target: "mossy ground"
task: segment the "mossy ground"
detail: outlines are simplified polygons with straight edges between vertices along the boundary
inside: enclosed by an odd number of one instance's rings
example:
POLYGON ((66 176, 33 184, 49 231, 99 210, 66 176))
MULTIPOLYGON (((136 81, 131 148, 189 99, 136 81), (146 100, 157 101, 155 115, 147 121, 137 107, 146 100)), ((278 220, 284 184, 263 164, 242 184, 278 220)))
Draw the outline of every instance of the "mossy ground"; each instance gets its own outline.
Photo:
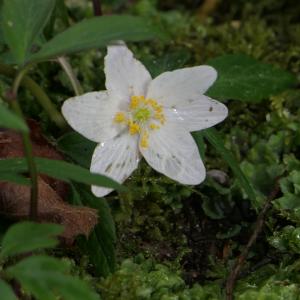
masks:
MULTIPOLYGON (((190 295, 185 298, 177 291, 177 299, 219 299, 224 297, 224 283, 231 269, 233 262, 247 242, 253 230, 253 224, 265 198, 274 188, 278 177, 290 176, 284 160, 293 153, 295 161, 299 156, 299 125, 297 121, 299 117, 299 90, 295 89, 272 97, 257 104, 234 101, 227 101, 230 113, 229 118, 217 128, 224 133, 226 146, 232 150, 244 171, 251 179, 253 185, 261 196, 261 203, 252 203, 246 197, 226 164, 208 144, 205 155, 205 162, 208 170, 215 169, 223 172, 226 177, 225 185, 210 177, 204 184, 194 188, 183 187, 164 178, 144 166, 129 180, 128 185, 133 188, 138 187, 139 191, 121 199, 123 209, 116 214, 120 241, 118 246, 120 262, 126 257, 133 257, 141 253, 159 263, 164 263, 171 270, 176 270, 189 286, 196 283, 207 289, 207 296, 199 292, 195 298, 190 295), (210 295, 211 284, 216 284, 213 291, 210 295)), ((153 73, 163 71, 156 68, 164 61, 166 70, 184 66, 203 64, 210 59, 223 54, 240 53, 249 55, 263 62, 270 63, 299 75, 300 61, 300 42, 299 37, 300 21, 296 13, 300 9, 300 5, 287 1, 262 1, 258 4, 253 1, 234 1, 221 3, 205 18, 201 17, 201 11, 194 1, 186 2, 167 1, 162 4, 149 1, 139 1, 136 5, 128 7, 131 11, 154 18, 167 30, 171 37, 171 43, 157 42, 135 48, 141 59, 152 68, 153 73)), ((299 288, 295 281, 296 274, 287 277, 286 268, 291 268, 297 260, 298 249, 289 258, 269 241, 282 242, 281 229, 292 220, 283 216, 282 207, 276 209, 272 206, 265 220, 265 227, 251 251, 242 274, 236 297, 240 299, 257 299, 267 295, 274 299, 281 297, 288 299, 297 299, 299 288), (280 289, 282 280, 287 280, 286 288, 280 289), (278 232, 276 238, 271 236, 275 227, 278 232), (281 274, 280 279, 276 278, 276 273, 281 274)), ((120 274, 108 278, 105 284, 110 284, 119 278, 120 274)), ((172 299, 171 286, 167 297, 158 299, 172 299)), ((151 271, 144 271, 143 276, 150 276, 151 271)), ((139 296, 135 297, 131 295, 132 299, 149 299, 139 296)), ((286 244, 298 242, 289 240, 286 244)), ((154 291, 151 299, 156 299, 154 291)), ((126 268, 122 265, 121 269, 125 272, 126 268)))
MULTIPOLYGON (((223 135, 225 146, 231 150, 259 196, 254 204, 248 199, 226 163, 210 144, 206 145, 204 160, 207 170, 213 170, 204 183, 196 187, 182 186, 158 174, 144 163, 140 167, 126 183, 131 192, 124 194, 112 193, 108 198, 117 227, 118 271, 105 279, 88 277, 98 288, 104 300, 157 299, 169 300, 182 299, 224 299, 224 283, 235 260, 245 246, 253 230, 253 224, 267 196, 280 178, 280 193, 264 219, 265 226, 251 250, 244 266, 236 292, 237 299, 299 299, 300 209, 299 201, 300 185, 300 91, 299 87, 256 103, 228 100, 226 104, 230 113, 226 121, 216 127, 223 135)), ((103 11, 108 14, 117 12, 141 15, 159 24, 168 35, 168 39, 130 45, 137 57, 143 61, 154 75, 177 68, 205 64, 208 60, 224 54, 247 54, 262 62, 275 65, 299 76, 300 64, 300 5, 297 1, 279 0, 244 1, 240 0, 221 1, 206 16, 201 9, 204 1, 187 0, 183 1, 170 0, 166 1, 145 0, 135 1, 104 1, 103 11)), ((72 56, 70 61, 85 91, 104 88, 103 58, 106 51, 92 51, 72 56)), ((57 107, 73 93, 65 75, 56 64, 41 66, 41 71, 34 75, 50 92, 51 99, 56 99, 57 107)), ((29 94, 22 92, 22 103, 26 115, 41 120, 46 133, 54 139, 58 137, 54 127, 29 94)), ((69 12, 74 21, 93 15, 89 1, 68 1, 69 12)), ((57 22, 55 31, 65 27, 64 22, 57 22)))

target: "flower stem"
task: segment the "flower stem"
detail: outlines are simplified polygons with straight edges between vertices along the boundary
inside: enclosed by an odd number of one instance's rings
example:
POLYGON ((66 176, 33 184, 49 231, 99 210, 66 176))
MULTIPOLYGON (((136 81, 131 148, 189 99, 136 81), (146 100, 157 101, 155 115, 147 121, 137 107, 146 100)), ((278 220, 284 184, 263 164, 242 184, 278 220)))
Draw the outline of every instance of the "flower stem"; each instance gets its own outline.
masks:
POLYGON ((67 59, 68 58, 62 57, 60 57, 57 59, 60 64, 68 77, 70 81, 76 95, 78 96, 82 94, 83 94, 83 90, 70 64, 67 59))
MULTIPOLYGON (((49 98, 42 88, 34 81, 28 76, 24 76, 21 78, 20 76, 20 84, 28 89, 37 100, 42 107, 47 112, 51 119, 59 128, 64 129, 68 126, 65 120, 59 111, 58 111, 49 98)), ((9 66, 2 64, 0 64, 0 74, 10 77, 15 77, 16 73, 15 69, 9 66)))
MULTIPOLYGON (((34 159, 32 146, 30 138, 30 133, 23 132, 22 137, 24 149, 24 154, 26 158, 31 182, 30 206, 30 210, 29 217, 31 220, 36 221, 38 217, 38 175, 36 165, 34 159)), ((15 78, 13 85, 12 90, 8 97, 10 103, 12 108, 15 112, 20 118, 24 119, 23 113, 17 99, 18 90, 21 83, 22 79, 28 70, 29 67, 26 67, 20 71, 15 78)))
POLYGON ((31 66, 32 65, 28 65, 22 69, 17 74, 15 78, 13 83, 12 92, 14 96, 15 99, 17 99, 17 96, 20 85, 24 76, 28 71, 31 66))
MULTIPOLYGON (((38 177, 37 170, 33 155, 33 151, 29 133, 22 133, 22 137, 24 149, 24 153, 26 158, 30 177, 31 183, 30 207, 30 209, 29 218, 34 221, 36 221, 38 216, 38 183, 37 181, 38 177)), ((24 118, 22 111, 18 102, 16 98, 11 100, 11 106, 17 115, 19 115, 23 120, 24 118)))

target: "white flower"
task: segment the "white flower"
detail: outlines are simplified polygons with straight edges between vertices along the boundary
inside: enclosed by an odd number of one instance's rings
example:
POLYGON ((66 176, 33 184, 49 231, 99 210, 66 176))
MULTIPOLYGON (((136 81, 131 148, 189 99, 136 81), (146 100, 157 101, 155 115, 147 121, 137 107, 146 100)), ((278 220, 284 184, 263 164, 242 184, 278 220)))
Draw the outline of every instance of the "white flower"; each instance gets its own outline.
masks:
MULTIPOLYGON (((91 165, 91 172, 107 175, 122 184, 138 166, 142 155, 150 166, 159 172, 183 184, 195 185, 201 183, 205 177, 205 168, 199 154, 198 148, 190 132, 204 129, 213 126, 226 118, 228 112, 224 105, 203 95, 216 79, 217 75, 215 69, 209 66, 202 66, 180 69, 170 72, 166 72, 153 79, 143 65, 133 57, 132 52, 124 45, 108 46, 108 53, 105 59, 106 91, 92 92, 66 100, 62 108, 63 114, 68 122, 74 129, 87 138, 98 143, 93 155, 91 165)), ((106 195, 113 190, 96 186, 92 186, 92 190, 95 195, 100 197, 106 195)))

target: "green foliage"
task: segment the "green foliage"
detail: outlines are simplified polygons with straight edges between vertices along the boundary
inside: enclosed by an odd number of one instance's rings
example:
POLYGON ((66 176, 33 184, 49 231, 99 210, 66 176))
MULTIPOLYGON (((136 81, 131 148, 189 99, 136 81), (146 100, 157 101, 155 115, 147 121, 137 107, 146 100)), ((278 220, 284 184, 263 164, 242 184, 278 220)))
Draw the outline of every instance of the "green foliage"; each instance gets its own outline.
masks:
POLYGON ((100 289, 102 297, 107 300, 141 300, 145 299, 158 300, 162 299, 167 300, 171 300, 175 299, 182 300, 213 299, 221 299, 221 295, 219 287, 216 285, 207 286, 206 288, 196 285, 189 289, 185 284, 179 274, 169 269, 165 265, 157 264, 150 260, 145 260, 139 256, 135 260, 129 259, 124 261, 118 271, 104 280, 100 284, 100 289))
POLYGON ((190 58, 190 53, 183 49, 182 50, 178 50, 173 52, 168 53, 165 55, 161 57, 156 58, 148 57, 142 60, 144 64, 149 71, 153 77, 156 77, 162 73, 167 71, 171 71, 176 69, 183 68, 187 62, 190 58))
POLYGON ((7 181, 12 182, 23 185, 30 185, 30 180, 27 178, 19 174, 18 174, 7 172, 3 173, 0 173, 0 180, 3 181, 7 181))
POLYGON ((287 285, 283 283, 279 283, 272 281, 270 281, 270 282, 258 290, 249 290, 242 294, 237 296, 236 299, 241 300, 263 300, 267 299, 278 300, 284 299, 289 300, 295 300, 299 299, 299 294, 300 290, 298 286, 294 284, 291 284, 287 285))
POLYGON ((8 128, 18 130, 24 132, 28 132, 28 128, 25 122, 7 108, 0 102, 0 127, 8 128))
POLYGON ((96 143, 89 140, 88 140, 79 134, 75 132, 71 132, 64 135, 57 141, 59 149, 77 163, 86 168, 90 168, 91 159, 92 155, 97 144, 96 143))
MULTIPOLYGON (((221 282, 196 284, 189 288, 185 284, 182 280, 179 273, 177 273, 163 265, 158 264, 151 260, 146 260, 139 255, 134 259, 128 259, 123 261, 119 269, 112 275, 100 282, 100 292, 104 299, 110 300, 116 300, 169 299, 187 300, 210 299, 220 300, 224 298, 224 293, 221 282)), ((292 300, 299 299, 299 290, 300 286, 298 280, 299 276, 296 271, 300 268, 297 260, 294 264, 277 268, 273 265, 269 264, 261 268, 249 275, 245 277, 239 282, 234 295, 235 299, 269 299, 273 300, 288 299, 292 300)))
POLYGON ((70 271, 67 264, 57 259, 46 256, 33 256, 23 260, 15 265, 7 269, 7 274, 20 282, 25 290, 28 291, 38 299, 47 300, 52 300, 59 296, 66 300, 83 300, 81 299, 94 300, 99 299, 96 293, 90 291, 86 283, 74 277, 64 274, 70 271))
POLYGON ((2 298, 6 300, 16 300, 18 299, 15 295, 11 288, 7 283, 0 279, 0 290, 2 298))
POLYGON ((300 193, 300 161, 296 159, 293 155, 283 157, 284 161, 287 167, 288 175, 280 180, 280 185, 283 195, 274 202, 274 206, 279 210, 281 214, 290 220, 300 225, 300 205, 299 201, 300 193))
POLYGON ((86 241, 83 237, 79 241, 79 245, 88 256, 95 269, 95 273, 99 276, 106 276, 114 272, 116 266, 115 257, 115 248, 116 238, 115 227, 109 206, 104 198, 99 199, 81 187, 77 186, 73 188, 73 195, 72 200, 75 205, 86 205, 94 208, 97 210, 100 222, 96 226, 94 230, 86 241))
POLYGON ((236 299, 248 299, 252 300, 257 299, 269 299, 273 300, 288 299, 290 300, 299 299, 299 293, 300 289, 299 280, 299 262, 297 259, 294 263, 286 265, 287 261, 283 261, 281 266, 277 267, 273 265, 268 265, 261 268, 252 274, 241 280, 237 287, 237 290, 235 294, 236 299))
MULTIPOLYGON (((8 280, 15 280, 20 283, 24 292, 27 296, 32 295, 38 300, 52 300, 58 297, 65 300, 80 300, 84 299, 93 300, 99 299, 99 296, 94 292, 90 288, 85 282, 76 277, 70 276, 70 265, 59 259, 44 255, 33 255, 33 252, 39 251, 40 252, 46 248, 54 247, 57 243, 57 239, 53 237, 62 232, 61 226, 50 224, 41 224, 26 222, 11 226, 2 240, 0 258, 2 263, 10 259, 14 264, 5 264, 5 267, 1 266, 1 276, 8 280), (19 261, 13 261, 12 258, 22 254, 25 258, 19 261), (29 258, 23 255, 32 252, 29 258)), ((0 291, 1 297, 5 296, 5 300, 14 300, 16 297, 7 282, 0 280, 0 291)))
POLYGON ((38 249, 51 248, 57 245, 57 239, 55 238, 58 234, 62 233, 63 229, 61 226, 52 224, 42 224, 38 225, 34 223, 28 222, 22 222, 24 223, 17 224, 9 229, 6 234, 2 240, 0 255, 0 259, 5 259, 5 258, 23 253, 30 252, 34 251, 38 249))
POLYGON ((250 184, 247 178, 241 170, 237 162, 234 157, 230 152, 230 151, 225 148, 221 138, 218 133, 214 128, 209 129, 204 131, 204 135, 208 140, 217 150, 222 156, 226 162, 231 168, 234 173, 247 194, 250 200, 251 199, 255 204, 256 200, 256 196, 255 193, 250 184))
POLYGON ((207 93, 211 97, 216 99, 225 100, 231 99, 252 102, 259 102, 275 94, 275 95, 291 87, 295 86, 296 82, 296 78, 291 74, 285 71, 275 68, 271 65, 261 63, 250 57, 241 54, 239 55, 225 55, 208 61, 208 64, 214 67, 218 72, 218 78, 215 84, 211 87, 207 93))
POLYGON ((31 48, 48 21, 50 17, 55 4, 55 0, 45 0, 41 1, 37 0, 4 0, 2 9, 2 30, 5 40, 11 51, 17 64, 23 64, 30 55, 31 48))
POLYGON ((270 244, 274 247, 283 252, 288 251, 298 254, 300 253, 300 227, 295 228, 295 227, 290 225, 284 227, 279 231, 278 232, 274 232, 272 236, 269 239, 270 244))
POLYGON ((44 60, 49 58, 95 48, 103 47, 112 41, 124 40, 125 41, 135 41, 151 39, 157 36, 161 35, 158 29, 155 28, 145 20, 141 18, 123 15, 121 16, 104 16, 100 18, 93 18, 80 22, 59 34, 42 46, 41 50, 30 59, 33 60, 44 60))
MULTIPOLYGON (((103 175, 94 174, 89 172, 88 170, 76 165, 63 161, 57 160, 53 160, 42 158, 34 158, 37 166, 38 172, 49 175, 49 176, 63 180, 73 180, 77 182, 85 183, 91 185, 96 185, 108 187, 119 190, 127 190, 115 181, 103 175)), ((21 173, 27 171, 28 166, 25 159, 17 158, 10 159, 4 159, 0 161, 0 172, 8 172, 21 173)))

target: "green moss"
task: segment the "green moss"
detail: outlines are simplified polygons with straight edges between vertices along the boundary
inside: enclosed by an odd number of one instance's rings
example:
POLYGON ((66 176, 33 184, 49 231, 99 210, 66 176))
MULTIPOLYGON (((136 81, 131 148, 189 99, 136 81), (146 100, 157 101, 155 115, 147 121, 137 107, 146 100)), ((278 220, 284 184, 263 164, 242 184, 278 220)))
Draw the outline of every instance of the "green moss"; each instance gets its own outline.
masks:
POLYGON ((154 256, 157 258, 175 260, 177 256, 182 257, 181 253, 185 253, 187 248, 186 239, 182 229, 183 218, 180 214, 182 207, 182 202, 192 194, 191 188, 179 185, 173 181, 157 173, 144 163, 139 168, 133 175, 127 184, 130 192, 116 197, 114 206, 119 208, 115 210, 115 217, 120 238, 119 251, 122 256, 134 255, 142 251, 148 256, 154 256))
POLYGON ((144 259, 140 256, 134 260, 130 259, 124 261, 119 269, 116 273, 101 281, 99 285, 102 297, 106 300, 144 300, 148 299, 155 300, 187 300, 210 299, 221 299, 221 293, 218 285, 209 285, 204 288, 198 285, 188 288, 180 276, 180 274, 175 272, 160 264, 154 263, 153 261, 144 259))

